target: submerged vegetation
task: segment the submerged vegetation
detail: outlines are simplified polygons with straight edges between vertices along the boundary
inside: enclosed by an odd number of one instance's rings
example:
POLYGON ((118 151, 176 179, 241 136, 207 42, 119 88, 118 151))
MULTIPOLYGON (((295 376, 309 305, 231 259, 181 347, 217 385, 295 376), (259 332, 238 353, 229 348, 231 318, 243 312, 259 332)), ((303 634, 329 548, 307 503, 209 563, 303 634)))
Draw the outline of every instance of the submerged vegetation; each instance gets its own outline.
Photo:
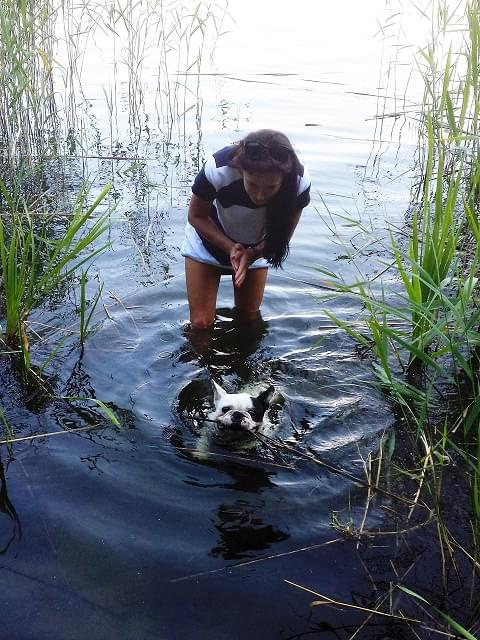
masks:
MULTIPOLYGON (((370 354, 379 385, 390 395, 409 429, 417 454, 413 469, 397 468, 396 472, 416 484, 415 501, 427 503, 437 522, 438 543, 444 578, 444 595, 438 600, 448 607, 452 589, 447 576, 468 558, 472 578, 470 588, 473 595, 480 570, 480 387, 479 362, 480 331, 479 282, 480 258, 480 164, 479 144, 480 110, 479 76, 480 68, 480 2, 469 0, 460 21, 457 13, 460 6, 450 7, 447 1, 432 5, 432 15, 423 15, 433 27, 430 42, 418 55, 418 67, 423 79, 425 91, 419 127, 419 162, 421 176, 413 191, 407 231, 390 230, 386 239, 381 242, 381 254, 387 256, 379 272, 388 276, 390 285, 382 284, 382 278, 361 273, 356 282, 346 282, 336 274, 322 270, 338 294, 354 295, 363 305, 362 317, 366 330, 360 330, 328 311, 329 317, 359 343, 364 354, 370 354), (459 524, 447 516, 448 488, 453 479, 463 487, 465 513, 470 512, 470 522, 461 524, 471 535, 463 535, 461 541, 453 529, 459 524)), ((459 637, 474 638, 468 628, 478 616, 478 603, 471 599, 462 609, 463 626, 439 608, 434 610, 459 637)), ((345 215, 337 221, 353 225, 372 242, 378 243, 375 230, 345 215)), ((404 584, 404 592, 427 604, 427 600, 408 587, 404 584)), ((337 222, 330 214, 334 234, 337 222)))

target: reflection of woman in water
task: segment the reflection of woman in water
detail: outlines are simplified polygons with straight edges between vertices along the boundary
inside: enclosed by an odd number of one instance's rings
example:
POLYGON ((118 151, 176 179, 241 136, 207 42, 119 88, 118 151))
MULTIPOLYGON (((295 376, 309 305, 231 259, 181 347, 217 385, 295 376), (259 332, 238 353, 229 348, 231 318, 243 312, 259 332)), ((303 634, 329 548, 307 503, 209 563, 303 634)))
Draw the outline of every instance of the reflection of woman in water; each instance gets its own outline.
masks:
POLYGON ((214 323, 219 282, 221 274, 230 273, 234 284, 235 307, 246 317, 257 317, 264 293, 268 266, 280 267, 288 254, 290 239, 298 223, 302 210, 309 202, 310 180, 285 134, 271 130, 261 130, 249 134, 237 144, 231 145, 216 152, 207 161, 194 182, 182 252, 185 257, 185 267, 191 326, 197 328, 206 328, 214 323))

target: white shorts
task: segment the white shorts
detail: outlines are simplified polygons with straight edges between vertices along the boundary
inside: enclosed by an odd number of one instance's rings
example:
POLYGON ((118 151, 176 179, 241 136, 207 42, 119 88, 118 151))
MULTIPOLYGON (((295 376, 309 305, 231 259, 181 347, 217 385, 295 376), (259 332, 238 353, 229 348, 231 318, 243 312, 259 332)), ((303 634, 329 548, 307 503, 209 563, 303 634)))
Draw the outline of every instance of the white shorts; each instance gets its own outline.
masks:
MULTIPOLYGON (((207 250, 195 228, 187 222, 185 230, 185 236, 181 248, 181 255, 196 260, 196 261, 212 265, 221 268, 233 270, 232 265, 225 265, 220 262, 207 250)), ((270 266, 265 258, 259 258, 248 267, 251 268, 264 268, 270 266)))

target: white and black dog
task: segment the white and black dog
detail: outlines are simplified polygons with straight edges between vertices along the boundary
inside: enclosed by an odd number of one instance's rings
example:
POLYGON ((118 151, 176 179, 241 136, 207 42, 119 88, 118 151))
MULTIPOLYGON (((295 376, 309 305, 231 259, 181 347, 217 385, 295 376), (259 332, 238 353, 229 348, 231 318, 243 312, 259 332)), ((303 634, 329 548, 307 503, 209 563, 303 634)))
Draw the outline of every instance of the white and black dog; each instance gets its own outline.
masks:
POLYGON ((261 392, 258 396, 254 397, 245 392, 232 394, 226 392, 222 387, 212 380, 214 406, 214 410, 208 416, 209 420, 215 421, 220 429, 224 432, 255 432, 260 428, 263 422, 264 415, 271 403, 275 390, 273 386, 269 386, 265 391, 261 392))
POLYGON ((255 445, 257 434, 263 434, 265 428, 270 431, 271 425, 269 421, 264 422, 264 416, 270 405, 276 390, 271 385, 257 396, 252 396, 245 392, 237 393, 229 393, 212 379, 213 397, 213 410, 208 413, 207 420, 203 423, 199 432, 194 457, 200 460, 205 460, 207 455, 211 450, 212 445, 218 444, 242 451, 250 450, 255 445))

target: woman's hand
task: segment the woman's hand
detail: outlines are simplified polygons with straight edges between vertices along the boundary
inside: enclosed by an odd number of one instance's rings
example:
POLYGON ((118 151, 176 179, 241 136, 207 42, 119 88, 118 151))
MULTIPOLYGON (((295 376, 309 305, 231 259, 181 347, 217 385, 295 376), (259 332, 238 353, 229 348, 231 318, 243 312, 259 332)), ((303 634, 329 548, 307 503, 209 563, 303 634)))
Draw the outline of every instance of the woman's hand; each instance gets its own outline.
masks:
POLYGON ((234 272, 234 282, 235 286, 240 287, 245 280, 248 268, 256 259, 256 253, 252 247, 246 248, 241 243, 235 243, 230 251, 230 259, 234 272))

